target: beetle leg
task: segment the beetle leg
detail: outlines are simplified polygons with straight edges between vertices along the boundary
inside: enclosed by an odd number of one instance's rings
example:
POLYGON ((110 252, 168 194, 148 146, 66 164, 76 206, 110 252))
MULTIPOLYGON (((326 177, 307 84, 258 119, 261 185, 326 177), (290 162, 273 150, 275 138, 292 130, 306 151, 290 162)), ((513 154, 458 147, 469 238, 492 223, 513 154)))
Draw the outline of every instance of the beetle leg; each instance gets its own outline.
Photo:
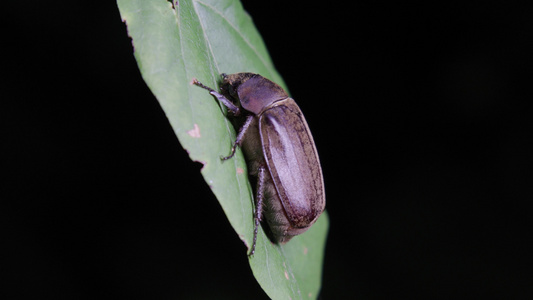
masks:
POLYGON ((227 109, 231 111, 234 114, 232 115, 238 116, 240 113, 240 109, 223 95, 213 90, 214 91, 210 91, 210 94, 214 96, 227 107, 227 109))
POLYGON ((249 256, 253 256, 255 250, 259 225, 262 218, 263 206, 264 191, 265 171, 265 166, 260 166, 258 170, 257 192, 256 197, 256 201, 254 219, 254 224, 253 241, 251 249, 249 256))
POLYGON ((209 91, 210 94, 214 96, 221 102, 237 117, 240 113, 240 109, 228 99, 223 95, 217 92, 213 89, 207 86, 206 86, 194 78, 192 82, 195 86, 196 85, 209 91))
POLYGON ((223 155, 220 159, 225 160, 232 158, 234 156, 236 149, 237 146, 240 146, 247 130, 251 124, 254 118, 254 116, 253 115, 249 115, 241 128, 231 149, 231 151, 230 155, 225 157, 223 155))

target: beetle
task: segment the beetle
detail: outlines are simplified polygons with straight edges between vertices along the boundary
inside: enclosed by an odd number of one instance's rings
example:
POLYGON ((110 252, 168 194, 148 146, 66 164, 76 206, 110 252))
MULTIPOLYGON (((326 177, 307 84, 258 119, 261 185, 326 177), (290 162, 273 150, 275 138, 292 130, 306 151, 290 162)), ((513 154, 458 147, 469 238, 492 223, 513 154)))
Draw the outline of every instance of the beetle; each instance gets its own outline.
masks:
POLYGON ((257 178, 254 220, 253 242, 249 256, 254 255, 259 224, 265 218, 274 240, 274 241, 283 244, 287 242, 293 237, 306 231, 314 224, 325 208, 325 195, 323 175, 314 141, 304 116, 294 100, 277 84, 258 74, 245 72, 232 74, 222 74, 222 82, 219 93, 193 78, 193 84, 205 89, 226 106, 233 116, 244 116, 245 120, 237 135, 229 156, 221 157, 223 161, 233 157, 238 146, 242 148, 250 175, 257 178))

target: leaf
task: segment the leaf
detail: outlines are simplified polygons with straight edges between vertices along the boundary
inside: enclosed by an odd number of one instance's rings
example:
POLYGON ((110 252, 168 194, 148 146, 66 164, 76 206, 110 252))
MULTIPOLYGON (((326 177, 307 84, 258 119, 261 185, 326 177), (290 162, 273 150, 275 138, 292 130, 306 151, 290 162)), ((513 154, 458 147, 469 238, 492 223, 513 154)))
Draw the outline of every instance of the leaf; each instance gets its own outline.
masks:
MULTIPOLYGON (((264 44, 251 19, 237 0, 184 0, 173 3, 162 0, 117 0, 122 19, 127 25, 129 36, 133 39, 134 54, 143 78, 161 105, 182 146, 188 151, 190 158, 203 164, 202 175, 220 203, 232 226, 249 249, 253 235, 253 193, 248 179, 246 165, 240 148, 233 159, 222 162, 219 156, 229 154, 232 143, 235 139, 235 129, 224 116, 225 108, 203 89, 190 85, 193 78, 216 89, 220 73, 235 73, 245 71, 258 73, 286 87, 273 65, 264 44)), ((294 238, 285 245, 272 244, 260 227, 255 255, 249 260, 254 276, 269 296, 275 299, 287 299, 316 298, 319 291, 328 222, 325 212, 307 233, 294 238)))

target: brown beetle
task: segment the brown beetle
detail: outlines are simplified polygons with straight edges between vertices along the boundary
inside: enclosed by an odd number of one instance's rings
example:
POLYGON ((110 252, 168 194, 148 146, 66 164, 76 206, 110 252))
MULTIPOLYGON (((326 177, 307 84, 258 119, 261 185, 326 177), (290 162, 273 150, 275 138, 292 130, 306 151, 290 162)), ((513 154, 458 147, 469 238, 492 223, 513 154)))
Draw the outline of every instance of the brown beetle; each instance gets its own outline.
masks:
POLYGON ((264 216, 275 240, 280 243, 287 243, 292 237, 307 231, 325 209, 325 197, 323 177, 316 148, 305 118, 293 99, 278 85, 260 75, 251 73, 237 73, 228 75, 222 74, 223 79, 220 93, 206 86, 194 79, 192 83, 207 90, 225 105, 234 116, 244 114, 246 118, 232 147, 230 155, 221 159, 226 160, 234 156, 236 146, 241 146, 247 162, 250 175, 257 177, 256 201, 254 218, 255 224, 252 248, 249 255, 254 255, 259 223, 264 216), (234 99, 238 105, 228 99, 234 99))

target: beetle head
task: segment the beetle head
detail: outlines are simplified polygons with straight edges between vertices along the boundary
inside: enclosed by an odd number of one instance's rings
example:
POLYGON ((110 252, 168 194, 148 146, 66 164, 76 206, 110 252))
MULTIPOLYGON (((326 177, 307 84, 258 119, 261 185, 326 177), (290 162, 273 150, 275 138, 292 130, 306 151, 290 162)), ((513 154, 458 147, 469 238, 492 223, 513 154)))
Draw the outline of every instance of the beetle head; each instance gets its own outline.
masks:
POLYGON ((232 97, 239 99, 241 105, 244 109, 258 115, 264 108, 276 101, 288 98, 287 94, 280 86, 258 74, 250 73, 237 73, 228 75, 222 73, 223 79, 223 90, 227 90, 232 97))

